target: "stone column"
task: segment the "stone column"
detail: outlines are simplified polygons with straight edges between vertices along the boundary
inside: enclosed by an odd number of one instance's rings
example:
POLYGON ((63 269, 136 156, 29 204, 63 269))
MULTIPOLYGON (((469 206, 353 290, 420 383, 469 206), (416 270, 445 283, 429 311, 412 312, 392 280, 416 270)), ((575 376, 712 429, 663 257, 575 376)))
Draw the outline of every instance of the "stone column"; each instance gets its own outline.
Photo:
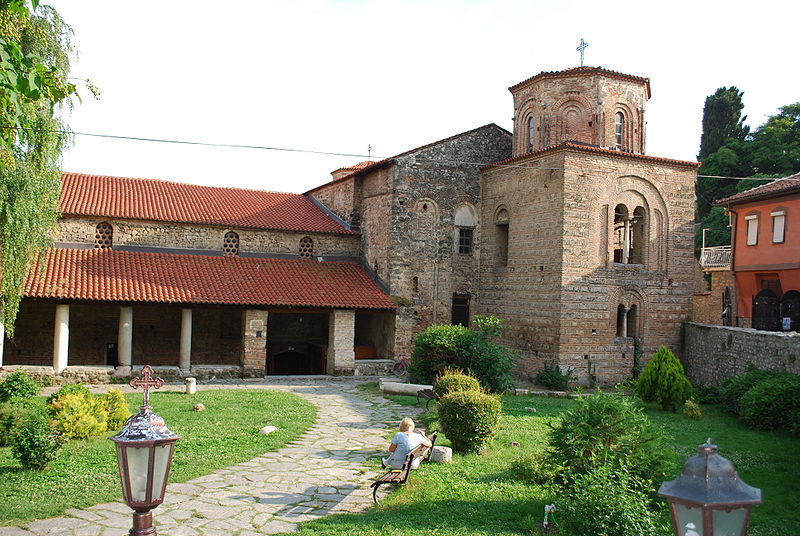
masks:
POLYGON ((69 305, 63 304, 56 305, 55 318, 54 338, 53 361, 53 367, 56 374, 61 374, 68 365, 69 333, 69 305))
POLYGON ((631 226, 629 218, 625 218, 624 223, 623 247, 622 258, 622 264, 628 264, 630 259, 631 237, 631 226))
POLYGON ((627 337, 627 317, 629 310, 628 308, 624 307, 622 309, 622 325, 621 336, 623 337, 627 337))
POLYGON ((247 309, 243 312, 242 335, 242 347, 241 364, 244 377, 263 377, 265 374, 268 315, 268 311, 247 309))
POLYGON ((131 374, 132 356, 133 307, 129 306, 121 306, 119 314, 117 347, 118 345, 118 365, 115 371, 115 376, 127 376, 131 374))
POLYGON ((327 373, 331 375, 353 375, 355 368, 354 338, 355 326, 355 310, 335 310, 329 316, 329 329, 327 363, 327 373))
POLYGON ((191 366, 191 355, 192 333, 192 309, 188 308, 181 308, 181 327, 180 342, 179 363, 179 367, 182 373, 189 373, 191 366))

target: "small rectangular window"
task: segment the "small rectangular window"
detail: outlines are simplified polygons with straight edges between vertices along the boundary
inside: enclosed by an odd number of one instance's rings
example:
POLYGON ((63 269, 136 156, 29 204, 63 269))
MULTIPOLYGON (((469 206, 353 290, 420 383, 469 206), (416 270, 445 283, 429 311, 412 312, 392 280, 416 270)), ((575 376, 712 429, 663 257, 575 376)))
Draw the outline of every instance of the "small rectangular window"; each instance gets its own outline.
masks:
POLYGON ((458 243, 458 250, 459 254, 464 255, 472 255, 473 239, 473 229, 469 228, 459 228, 458 243))
POLYGON ((773 219, 773 243, 783 243, 785 238, 785 218, 786 216, 785 211, 778 211, 770 213, 773 219))
POLYGON ((746 223, 747 237, 747 245, 756 245, 758 237, 758 216, 754 215, 755 216, 745 216, 746 223))

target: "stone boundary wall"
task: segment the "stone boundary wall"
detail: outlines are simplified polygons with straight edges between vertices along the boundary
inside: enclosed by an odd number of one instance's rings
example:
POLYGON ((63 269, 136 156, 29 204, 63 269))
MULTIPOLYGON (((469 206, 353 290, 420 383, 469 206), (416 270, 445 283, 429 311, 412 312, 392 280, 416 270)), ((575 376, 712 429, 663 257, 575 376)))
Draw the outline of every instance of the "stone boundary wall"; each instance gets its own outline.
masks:
POLYGON ((693 382, 711 386, 721 386, 723 380, 746 372, 749 363, 760 369, 784 371, 800 374, 800 333, 794 332, 781 333, 756 330, 749 328, 730 327, 688 322, 684 324, 685 332, 683 362, 687 375, 693 382))

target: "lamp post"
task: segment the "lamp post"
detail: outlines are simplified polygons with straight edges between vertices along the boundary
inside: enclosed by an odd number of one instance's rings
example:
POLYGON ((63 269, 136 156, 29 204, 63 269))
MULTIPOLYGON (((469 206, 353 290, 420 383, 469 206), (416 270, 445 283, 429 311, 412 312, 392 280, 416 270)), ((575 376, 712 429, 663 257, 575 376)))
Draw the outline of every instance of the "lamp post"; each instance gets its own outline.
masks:
POLYGON ((668 500, 676 536, 746 536, 752 505, 761 503, 761 490, 748 485, 741 480, 730 461, 718 455, 716 445, 712 445, 710 439, 703 445, 699 446, 699 454, 689 459, 678 478, 662 483, 658 495, 668 500))
POLYGON ((156 535, 157 531, 153 525, 151 510, 163 503, 175 442, 180 437, 168 430, 162 417, 152 412, 152 408, 149 404, 149 389, 163 387, 164 381, 160 378, 153 378, 153 369, 148 364, 141 370, 141 378, 133 378, 129 384, 135 388, 142 387, 144 403, 139 412, 131 417, 121 431, 110 439, 115 442, 123 495, 126 504, 133 509, 133 526, 128 533, 132 536, 156 535))

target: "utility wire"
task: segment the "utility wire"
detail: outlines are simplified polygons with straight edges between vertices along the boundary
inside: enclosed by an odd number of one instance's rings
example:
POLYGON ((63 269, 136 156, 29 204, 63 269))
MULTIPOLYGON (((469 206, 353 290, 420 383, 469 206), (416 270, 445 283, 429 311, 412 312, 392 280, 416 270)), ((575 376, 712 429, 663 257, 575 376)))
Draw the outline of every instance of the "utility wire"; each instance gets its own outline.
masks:
MULTIPOLYGON (((383 160, 391 157, 326 151, 255 145, 204 142, 140 137, 79 132, 55 129, 52 130, 5 126, 1 129, 24 130, 62 134, 66 134, 108 139, 138 141, 156 143, 166 143, 183 145, 225 148, 248 149, 309 154, 362 158, 383 160)), ((441 160, 433 160, 417 159, 421 162, 462 164, 479 166, 494 165, 498 167, 528 169, 553 170, 560 170, 564 168, 555 168, 513 164, 500 164, 492 162, 477 162, 445 159, 441 160)), ((752 177, 735 177, 711 175, 697 175, 698 178, 730 179, 739 180, 752 179, 752 177)), ((758 180, 771 180, 769 179, 754 178, 758 180)))

